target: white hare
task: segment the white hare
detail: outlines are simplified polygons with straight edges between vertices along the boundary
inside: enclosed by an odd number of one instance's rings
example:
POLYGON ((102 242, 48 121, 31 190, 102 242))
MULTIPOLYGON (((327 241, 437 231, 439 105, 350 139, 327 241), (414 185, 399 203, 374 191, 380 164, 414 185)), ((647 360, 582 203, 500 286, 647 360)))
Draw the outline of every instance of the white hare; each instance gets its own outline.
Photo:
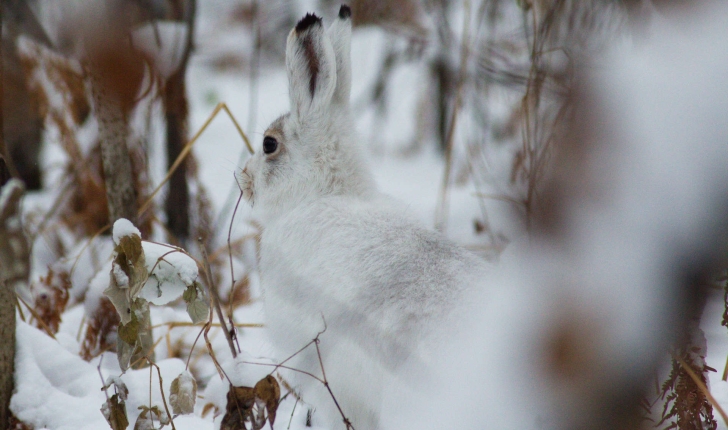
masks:
MULTIPOLYGON (((268 327, 282 358, 299 350, 327 326, 320 338, 322 359, 330 386, 342 409, 356 429, 378 429, 381 392, 403 362, 417 356, 431 336, 432 328, 450 314, 462 291, 480 280, 487 265, 479 258, 413 221, 399 204, 379 192, 358 151, 349 106, 351 79, 350 48, 351 28, 350 9, 343 4, 335 21, 326 32, 319 17, 308 13, 290 33, 287 40, 286 59, 291 111, 274 121, 265 133, 262 149, 249 160, 241 175, 242 188, 263 228, 260 245, 260 273, 268 327)), ((341 416, 327 390, 311 377, 299 374, 291 377, 305 400, 316 407, 316 415, 332 428, 343 428, 341 416)), ((290 366, 320 375, 320 365, 313 346, 297 356, 290 366)))

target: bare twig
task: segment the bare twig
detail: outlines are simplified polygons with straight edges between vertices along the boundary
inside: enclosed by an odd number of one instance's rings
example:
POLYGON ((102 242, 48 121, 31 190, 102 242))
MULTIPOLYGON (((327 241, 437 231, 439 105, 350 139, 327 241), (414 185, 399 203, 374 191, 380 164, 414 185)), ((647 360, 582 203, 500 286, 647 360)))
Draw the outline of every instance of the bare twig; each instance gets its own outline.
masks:
POLYGON ((347 430, 354 430, 354 428, 350 421, 345 415, 331 389, 327 379, 326 378, 325 370, 320 351, 319 345, 320 341, 318 336, 317 336, 314 343, 316 347, 316 350, 318 357, 321 369, 323 376, 323 380, 324 385, 328 391, 332 398, 346 426, 347 430))
MULTIPOLYGON (((232 255, 231 237, 233 224, 239 205, 244 194, 242 189, 240 189, 240 194, 236 203, 230 223, 229 228, 227 240, 228 251, 231 276, 231 283, 230 298, 234 297, 235 285, 235 280, 233 264, 232 255)), ((229 314, 232 320, 233 310, 233 300, 229 300, 229 314)))
MULTIPOLYGON (((171 414, 167 404, 166 399, 164 392, 163 386, 163 382, 160 368, 152 361, 147 358, 147 360, 152 367, 155 367, 158 373, 158 377, 160 386, 160 390, 163 402, 165 409, 170 421, 173 430, 176 430, 174 423, 172 414, 171 414)), ((151 373, 151 366, 150 370, 151 373)))
POLYGON ((188 370, 191 357, 195 347, 200 337, 207 326, 208 325, 203 325, 203 326, 194 341, 191 347, 186 364, 185 370, 188 370))
MULTIPOLYGON (((202 327, 206 324, 202 323, 180 322, 168 322, 152 326, 152 328, 157 328, 166 326, 171 329, 175 328, 192 327, 202 327)), ((236 324, 236 327, 243 328, 260 328, 264 327, 264 324, 258 323, 245 323, 241 324, 236 324)), ((210 323, 211 327, 221 328, 223 326, 218 323, 210 323)))
POLYGON ((329 393, 343 420, 346 426, 347 430, 354 430, 354 428, 350 421, 345 415, 329 385, 329 383, 326 377, 325 369, 319 347, 320 337, 327 329, 326 322, 324 318, 324 329, 318 333, 315 338, 290 356, 278 364, 266 363, 259 363, 244 361, 241 363, 266 366, 271 366, 275 368, 268 374, 271 375, 278 369, 285 369, 306 375, 314 379, 323 384, 329 393), (313 343, 315 346, 322 374, 321 378, 309 372, 284 365, 284 364, 296 356, 312 345, 313 343))
POLYGON ((218 318, 223 329, 231 351, 233 358, 237 357, 237 352, 233 343, 232 335, 227 326, 225 320, 220 304, 219 294, 216 287, 213 283, 209 261, 204 244, 201 238, 198 238, 199 246, 204 259, 206 277, 210 294, 212 305, 216 311, 218 318))
POLYGON ((295 401, 294 406, 292 409, 292 410, 288 425, 287 430, 290 430, 290 428, 295 410, 298 403, 298 399, 299 398, 295 397, 295 401))
POLYGON ((439 196, 439 202, 436 214, 435 225, 437 229, 442 230, 446 227, 448 215, 448 194, 452 165, 452 153, 454 142, 455 129, 457 128, 458 116, 462 102, 462 91, 465 80, 467 63, 469 55, 471 8, 470 0, 465 0, 464 28, 463 37, 461 48, 460 68, 457 86, 456 97, 446 139, 445 154, 445 169, 439 196))

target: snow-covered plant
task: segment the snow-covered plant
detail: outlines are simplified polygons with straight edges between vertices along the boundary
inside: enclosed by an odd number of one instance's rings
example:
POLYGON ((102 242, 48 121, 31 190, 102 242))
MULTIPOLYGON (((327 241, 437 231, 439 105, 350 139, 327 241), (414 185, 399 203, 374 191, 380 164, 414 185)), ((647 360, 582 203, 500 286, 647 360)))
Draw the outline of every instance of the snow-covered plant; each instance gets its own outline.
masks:
POLYGON ((102 388, 107 396, 107 400, 102 406, 101 411, 110 426, 114 430, 123 430, 127 428, 129 424, 126 408, 126 402, 128 397, 129 391, 126 385, 119 377, 109 377, 102 388), (114 390, 114 394, 109 398, 107 390, 113 386, 114 390))
POLYGON ((172 381, 170 388, 170 403, 175 414, 188 414, 193 412, 197 393, 197 383, 193 376, 187 371, 185 371, 172 381))
POLYGON ((119 362, 123 370, 129 367, 132 355, 141 349, 144 353, 151 346, 150 339, 146 339, 144 334, 149 330, 151 323, 149 319, 148 304, 163 305, 182 297, 187 302, 187 310, 193 322, 197 323, 206 319, 209 311, 209 303, 200 285, 197 281, 198 271, 197 263, 183 249, 169 245, 142 241, 140 232, 132 223, 125 219, 119 219, 113 226, 113 238, 116 245, 109 278, 109 286, 104 292, 116 308, 121 320, 118 332, 118 345, 119 362))

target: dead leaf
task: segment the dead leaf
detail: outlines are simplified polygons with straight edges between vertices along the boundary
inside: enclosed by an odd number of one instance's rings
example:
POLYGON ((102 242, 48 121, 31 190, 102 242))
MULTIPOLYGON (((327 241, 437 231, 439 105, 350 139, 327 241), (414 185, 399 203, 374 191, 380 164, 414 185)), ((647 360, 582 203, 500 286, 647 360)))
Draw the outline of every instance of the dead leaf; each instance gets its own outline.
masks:
POLYGON ((204 405, 204 406, 201 413, 202 418, 205 418, 211 411, 213 412, 213 416, 215 417, 219 414, 219 410, 217 406, 212 403, 208 403, 204 405))
POLYGON ((121 323, 118 328, 118 337, 131 346, 136 343, 139 331, 140 324, 135 312, 130 312, 130 320, 127 324, 121 323))
POLYGON ((129 282, 128 285, 130 297, 135 299, 148 277, 144 252, 141 243, 141 239, 138 235, 132 234, 133 235, 124 236, 119 239, 119 244, 115 247, 116 256, 113 263, 118 266, 128 277, 129 282))
POLYGON ((154 430, 158 429, 154 425, 155 418, 162 426, 169 424, 170 420, 166 412, 156 405, 150 407, 143 405, 137 408, 142 411, 139 415, 135 423, 134 430, 154 430))
POLYGON ((254 392, 256 400, 259 404, 260 409, 264 405, 268 415, 269 422, 272 429, 275 420, 278 404, 280 397, 280 387, 276 379, 271 375, 267 375, 266 377, 257 382, 254 388, 254 392))
POLYGON ((250 387, 235 387, 231 385, 227 395, 226 412, 222 420, 220 430, 246 430, 245 423, 247 421, 253 422, 253 408, 255 401, 254 389, 250 387))
POLYGON ((102 390, 106 390, 112 386, 114 386, 115 392, 115 396, 117 393, 121 401, 126 401, 128 397, 129 391, 126 385, 120 377, 116 376, 111 377, 107 378, 106 383, 102 388, 102 390))
POLYGON ((187 305, 186 309, 193 323, 196 324, 207 320, 209 316, 209 311, 210 307, 209 304, 199 290, 199 285, 196 281, 193 285, 188 286, 183 294, 183 298, 187 305))
POLYGON ((136 343, 132 344, 129 344, 122 340, 121 337, 117 337, 117 354, 120 367, 122 371, 127 371, 130 365, 132 357, 133 357, 135 352, 139 349, 136 343))
POLYGON ((172 381, 170 389, 170 402, 174 414, 189 414, 195 411, 194 410, 197 390, 197 384, 195 379, 188 371, 184 371, 176 378, 172 381))
POLYGON ((131 320, 131 304, 129 298, 128 289, 124 289, 117 287, 112 276, 111 284, 104 292, 104 294, 109 300, 112 303, 118 314, 122 323, 127 325, 131 320))
POLYGON ((109 287, 103 292, 113 304, 119 314, 122 324, 128 324, 131 320, 132 304, 149 277, 140 237, 135 234, 120 237, 119 243, 114 250, 116 255, 112 264, 109 287))
POLYGON ((101 409, 102 413, 113 430, 125 430, 129 425, 129 423, 127 415, 125 402, 121 400, 118 394, 115 394, 105 402, 101 409))

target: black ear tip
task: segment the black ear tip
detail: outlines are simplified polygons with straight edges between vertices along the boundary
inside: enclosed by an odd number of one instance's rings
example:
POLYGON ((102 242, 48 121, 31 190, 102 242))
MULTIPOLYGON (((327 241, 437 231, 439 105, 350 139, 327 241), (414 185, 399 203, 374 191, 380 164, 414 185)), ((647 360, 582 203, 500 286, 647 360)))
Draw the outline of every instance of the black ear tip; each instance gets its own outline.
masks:
POLYGON ((304 31, 310 27, 317 24, 321 25, 321 18, 320 18, 314 14, 308 13, 296 24, 295 31, 299 33, 304 31))
POLYGON ((344 4, 342 4, 340 8, 339 13, 338 15, 340 19, 347 19, 351 17, 351 9, 348 5, 344 4))

